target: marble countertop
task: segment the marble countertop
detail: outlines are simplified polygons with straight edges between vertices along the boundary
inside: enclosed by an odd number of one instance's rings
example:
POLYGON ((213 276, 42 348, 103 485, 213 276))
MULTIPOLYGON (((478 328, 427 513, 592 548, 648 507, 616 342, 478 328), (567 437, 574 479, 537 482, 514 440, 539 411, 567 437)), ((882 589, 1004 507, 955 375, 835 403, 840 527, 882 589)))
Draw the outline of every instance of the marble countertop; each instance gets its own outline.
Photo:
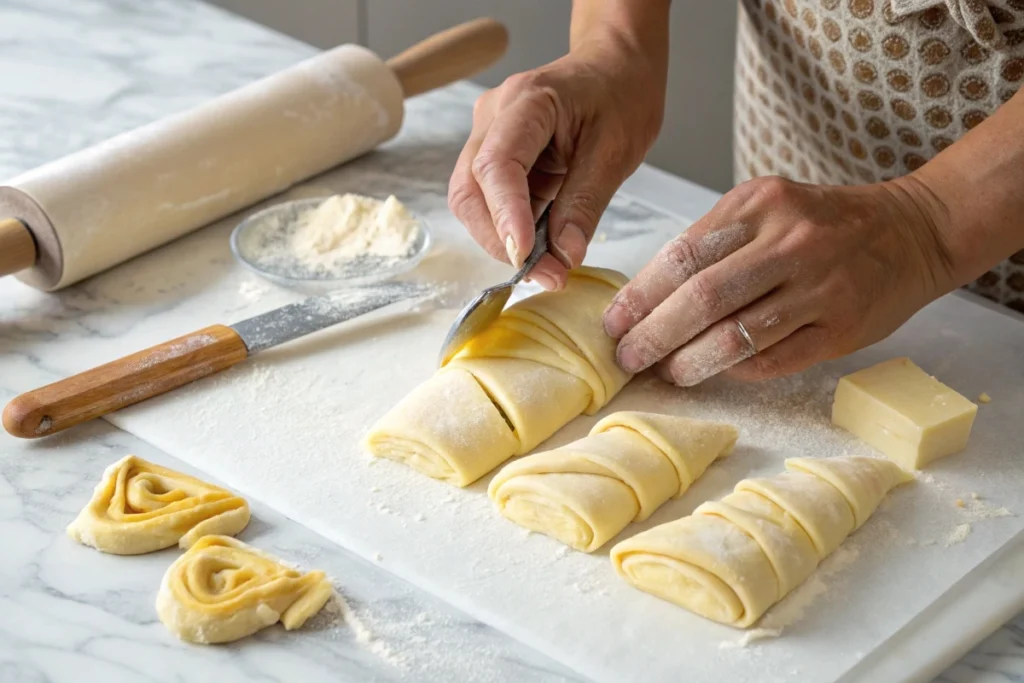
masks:
MULTIPOLYGON (((155 589, 174 551, 130 558, 110 557, 73 543, 62 531, 86 501, 103 468, 128 452, 194 474, 186 464, 105 423, 99 422, 41 442, 21 442, 0 434, 0 681, 155 681, 200 680, 246 681, 393 680, 438 681, 576 680, 573 672, 257 503, 243 539, 335 577, 352 612, 349 619, 327 613, 298 633, 269 628, 254 637, 227 647, 194 647, 176 641, 157 620, 153 607, 155 589)), ((277 70, 313 53, 312 48, 192 0, 151 0, 144 5, 127 0, 0 0, 0 179, 8 177, 112 135, 192 105, 277 70)), ((954 683, 1024 681, 1024 618, 1023 614, 983 642, 936 680, 954 683)), ((30 336, 5 319, 5 304, 0 296, 0 402, 54 378, 23 343, 30 336)), ((33 325, 32 334, 67 334, 68 326, 38 318, 18 323, 33 325)))

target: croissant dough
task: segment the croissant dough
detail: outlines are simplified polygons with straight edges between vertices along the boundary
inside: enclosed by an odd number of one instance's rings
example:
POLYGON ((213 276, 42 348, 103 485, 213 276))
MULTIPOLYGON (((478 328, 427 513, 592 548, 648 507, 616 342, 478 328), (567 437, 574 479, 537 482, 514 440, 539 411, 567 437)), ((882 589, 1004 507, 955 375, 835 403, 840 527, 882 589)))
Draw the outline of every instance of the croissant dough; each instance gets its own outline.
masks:
POLYGON ((333 595, 333 587, 323 572, 313 571, 305 574, 285 566, 276 559, 242 542, 228 536, 204 536, 174 562, 165 574, 157 597, 156 608, 161 622, 182 640, 198 643, 219 643, 235 641, 280 621, 287 630, 297 629, 320 610, 333 595))
POLYGON ((445 367, 415 389, 377 422, 367 435, 363 445, 372 455, 403 462, 424 474, 462 487, 474 482, 512 456, 527 453, 580 413, 594 414, 622 389, 631 377, 615 363, 616 342, 603 331, 602 312, 627 279, 618 272, 584 266, 571 272, 564 291, 540 293, 508 307, 490 327, 468 343, 445 367))
POLYGON ((808 577, 819 563, 869 518, 889 490, 913 478, 889 460, 855 456, 826 458, 796 458, 785 461, 787 471, 774 477, 743 480, 723 499, 702 504, 690 516, 652 528, 613 546, 610 557, 618 574, 638 588, 723 624, 745 628, 756 622, 765 611, 808 577))
POLYGON ((682 495, 714 460, 729 454, 738 436, 733 426, 668 415, 638 412, 616 412, 598 422, 586 437, 554 450, 534 454, 505 466, 490 483, 489 496, 503 515, 521 526, 550 536, 580 551, 592 553, 633 521, 644 521, 668 499, 682 495))
POLYGON ((123 555, 143 554, 179 544, 183 548, 188 548, 199 538, 208 534, 234 535, 244 529, 250 518, 249 506, 244 499, 228 491, 184 474, 155 465, 130 454, 108 467, 89 502, 67 529, 68 535, 76 541, 109 553, 123 555))

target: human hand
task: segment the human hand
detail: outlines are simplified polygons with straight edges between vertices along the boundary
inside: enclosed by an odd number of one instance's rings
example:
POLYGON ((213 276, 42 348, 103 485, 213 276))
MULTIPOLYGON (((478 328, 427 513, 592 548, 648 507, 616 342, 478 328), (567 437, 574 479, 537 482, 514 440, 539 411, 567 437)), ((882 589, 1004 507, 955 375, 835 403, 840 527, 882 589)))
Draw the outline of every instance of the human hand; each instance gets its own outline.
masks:
POLYGON ((656 54, 613 28, 605 27, 576 42, 568 55, 544 67, 512 76, 499 87, 481 95, 474 108, 472 131, 452 174, 449 191, 449 208, 467 227, 475 240, 493 257, 519 268, 534 247, 535 221, 550 202, 549 249, 528 276, 549 291, 563 288, 568 270, 581 264, 601 215, 622 182, 637 169, 658 134, 663 114, 667 60, 656 54))
POLYGON ((800 371, 818 362, 845 355, 887 337, 924 305, 956 287, 950 257, 943 239, 945 208, 923 184, 910 177, 876 185, 839 187, 799 184, 775 177, 750 180, 727 193, 708 214, 666 245, 638 275, 622 289, 604 315, 606 332, 619 340, 617 355, 621 367, 635 373, 652 366, 660 377, 679 386, 692 386, 726 369, 743 380, 767 379, 800 371))

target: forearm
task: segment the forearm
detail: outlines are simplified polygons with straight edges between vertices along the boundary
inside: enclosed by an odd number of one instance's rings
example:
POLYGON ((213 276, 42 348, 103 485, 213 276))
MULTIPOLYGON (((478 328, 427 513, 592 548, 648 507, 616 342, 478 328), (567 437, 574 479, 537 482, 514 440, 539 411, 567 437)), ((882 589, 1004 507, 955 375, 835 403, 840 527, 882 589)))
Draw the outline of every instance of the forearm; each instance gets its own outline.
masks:
POLYGON ((604 38, 612 34, 629 42, 634 49, 643 52, 653 60, 667 66, 668 52, 668 31, 671 0, 573 0, 570 34, 570 50, 574 50, 594 37, 604 38))
POLYGON ((939 208, 937 226, 947 252, 952 277, 957 285, 967 284, 1001 261, 1024 248, 1024 88, 990 117, 910 176, 911 182, 918 181, 939 208))

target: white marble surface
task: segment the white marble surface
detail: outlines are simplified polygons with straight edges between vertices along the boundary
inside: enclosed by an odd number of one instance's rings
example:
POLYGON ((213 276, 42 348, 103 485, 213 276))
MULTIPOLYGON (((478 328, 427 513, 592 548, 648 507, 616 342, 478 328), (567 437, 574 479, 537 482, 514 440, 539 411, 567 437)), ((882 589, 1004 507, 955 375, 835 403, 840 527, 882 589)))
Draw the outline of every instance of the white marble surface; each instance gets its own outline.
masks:
MULTIPOLYGON (((49 441, 28 444, 0 438, 0 681, 69 680, 179 680, 183 678, 237 680, 558 680, 570 673, 501 634, 470 619, 269 510, 255 506, 255 520, 243 536, 281 554, 327 570, 338 580, 373 640, 360 643, 350 626, 325 620, 309 633, 286 634, 276 629, 230 648, 193 648, 176 643, 153 617, 152 604, 154 588, 172 553, 139 558, 111 558, 73 544, 61 534, 105 465, 128 451, 188 470, 174 459, 103 423, 49 441)), ((163 0, 142 5, 128 0, 0 0, 0 178, 10 176, 107 136, 190 105, 310 55, 311 49, 188 0, 163 0)), ((93 308, 87 286, 61 296, 61 303, 38 315, 9 315, 0 299, 0 399, 54 378, 32 355, 32 342, 59 336, 96 339, 97 330, 83 328, 77 313, 93 308)), ((940 681, 1024 681, 1024 617, 1018 617, 941 676, 940 681)), ((471 91, 459 90, 468 107, 471 91)))

